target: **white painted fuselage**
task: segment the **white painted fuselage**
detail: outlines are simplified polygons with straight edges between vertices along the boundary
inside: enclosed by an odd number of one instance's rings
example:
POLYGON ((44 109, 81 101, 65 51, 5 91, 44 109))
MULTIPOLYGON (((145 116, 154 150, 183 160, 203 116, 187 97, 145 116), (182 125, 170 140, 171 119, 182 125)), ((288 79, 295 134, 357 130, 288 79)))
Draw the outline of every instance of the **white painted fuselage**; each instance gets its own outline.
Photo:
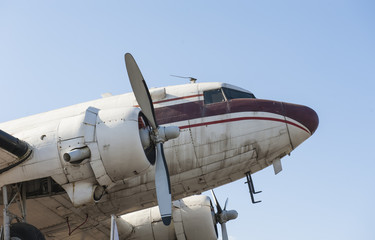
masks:
MULTIPOLYGON (((177 199, 204 191, 243 178, 246 172, 254 173, 272 164, 274 160, 279 159, 288 154, 301 143, 313 134, 317 126, 317 115, 303 106, 256 99, 234 99, 221 102, 206 104, 204 100, 204 91, 225 87, 242 91, 247 91, 231 85, 220 83, 198 83, 154 89, 150 90, 159 124, 180 126, 180 136, 165 143, 164 148, 170 175, 173 199, 177 199), (316 118, 312 124, 308 118, 316 118), (301 107, 301 113, 297 113, 301 107)), ((69 191, 69 184, 84 182, 94 186, 106 183, 106 192, 99 201, 88 204, 84 201, 79 208, 95 219, 111 213, 122 214, 157 205, 154 181, 154 166, 145 164, 140 167, 142 171, 129 173, 125 179, 111 179, 107 165, 100 162, 104 151, 112 146, 98 144, 97 121, 91 125, 85 122, 91 113, 87 109, 96 109, 92 116, 95 117, 103 110, 138 109, 133 93, 108 97, 0 124, 0 129, 30 144, 33 150, 32 157, 20 165, 0 175, 0 186, 49 177, 69 191), (89 146, 91 151, 91 159, 87 159, 77 164, 72 164, 65 161, 61 155, 72 145, 89 146), (77 121, 86 124, 77 125, 77 121)), ((136 160, 137 154, 131 151, 118 163, 125 168, 136 160)), ((113 136, 118 139, 127 138, 125 142, 140 142, 139 135, 126 136, 126 131, 120 136, 113 136)), ((138 143, 134 147, 140 147, 138 143)))

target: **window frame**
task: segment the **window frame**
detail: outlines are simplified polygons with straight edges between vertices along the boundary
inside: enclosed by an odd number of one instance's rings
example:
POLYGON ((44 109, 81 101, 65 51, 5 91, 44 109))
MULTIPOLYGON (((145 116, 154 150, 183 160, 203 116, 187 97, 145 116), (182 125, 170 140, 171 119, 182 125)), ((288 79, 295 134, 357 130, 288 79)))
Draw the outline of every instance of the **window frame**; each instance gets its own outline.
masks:
POLYGON ((228 102, 234 99, 256 99, 255 95, 253 93, 230 88, 221 86, 223 87, 207 90, 203 91, 203 99, 204 105, 214 104, 217 103, 228 102), (221 94, 223 97, 223 101, 217 102, 207 102, 206 99, 206 94, 209 92, 218 91, 216 90, 220 90, 221 94), (229 98, 231 99, 229 99, 225 91, 226 88, 228 91, 228 96, 230 91, 247 94, 251 97, 229 98))
POLYGON ((204 91, 203 92, 203 100, 205 105, 208 105, 218 103, 228 102, 227 98, 226 97, 222 88, 221 86, 220 88, 212 89, 204 91), (223 101, 213 102, 206 102, 206 95, 205 95, 207 92, 218 91, 216 90, 220 90, 221 94, 223 98, 223 101))
POLYGON ((253 93, 249 92, 241 91, 239 90, 226 87, 221 87, 223 93, 225 97, 228 102, 234 99, 256 99, 255 95, 253 93), (247 94, 251 97, 246 97, 232 98, 228 98, 227 93, 226 95, 225 89, 229 90, 228 91, 228 96, 230 92, 229 91, 240 93, 247 94))

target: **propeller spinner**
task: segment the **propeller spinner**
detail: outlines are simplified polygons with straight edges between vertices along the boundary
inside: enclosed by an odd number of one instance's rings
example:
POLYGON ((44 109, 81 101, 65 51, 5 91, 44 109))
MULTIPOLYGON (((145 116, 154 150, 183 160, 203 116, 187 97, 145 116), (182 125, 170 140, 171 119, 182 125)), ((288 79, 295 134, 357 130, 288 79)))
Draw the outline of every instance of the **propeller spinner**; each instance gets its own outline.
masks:
POLYGON ((160 214, 162 218, 163 223, 168 226, 171 221, 172 211, 171 188, 168 167, 165 159, 163 147, 163 143, 170 139, 178 137, 180 133, 179 128, 175 126, 163 127, 159 127, 155 117, 155 113, 151 97, 146 83, 138 66, 133 57, 130 53, 125 53, 125 63, 131 85, 136 99, 144 115, 147 119, 151 127, 149 133, 150 139, 156 147, 155 178, 156 191, 160 214))

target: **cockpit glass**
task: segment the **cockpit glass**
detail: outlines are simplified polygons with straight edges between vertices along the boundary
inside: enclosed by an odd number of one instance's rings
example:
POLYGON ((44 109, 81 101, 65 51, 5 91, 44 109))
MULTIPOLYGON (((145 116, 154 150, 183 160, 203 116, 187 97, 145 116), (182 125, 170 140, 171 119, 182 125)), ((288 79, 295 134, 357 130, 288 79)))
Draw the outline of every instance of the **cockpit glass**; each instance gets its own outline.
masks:
POLYGON ((225 100, 221 89, 213 89, 215 90, 204 91, 204 103, 207 104, 215 103, 220 102, 224 102, 225 100))
POLYGON ((221 89, 216 89, 212 90, 204 91, 204 102, 205 104, 209 104, 227 101, 234 99, 247 98, 255 98, 255 96, 251 93, 240 91, 228 88, 219 88, 221 89))
POLYGON ((225 96, 227 99, 227 100, 243 98, 255 98, 255 97, 252 93, 244 92, 232 89, 226 88, 222 88, 224 92, 225 96))

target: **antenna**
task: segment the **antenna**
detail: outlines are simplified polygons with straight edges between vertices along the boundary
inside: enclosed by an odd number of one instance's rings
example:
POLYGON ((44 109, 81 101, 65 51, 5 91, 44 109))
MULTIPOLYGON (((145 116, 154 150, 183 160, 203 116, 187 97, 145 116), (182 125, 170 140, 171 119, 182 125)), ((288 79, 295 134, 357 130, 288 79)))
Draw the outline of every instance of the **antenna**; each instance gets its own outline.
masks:
POLYGON ((179 78, 190 79, 191 84, 192 83, 196 83, 197 79, 193 77, 180 76, 176 75, 170 75, 170 76, 179 78))

